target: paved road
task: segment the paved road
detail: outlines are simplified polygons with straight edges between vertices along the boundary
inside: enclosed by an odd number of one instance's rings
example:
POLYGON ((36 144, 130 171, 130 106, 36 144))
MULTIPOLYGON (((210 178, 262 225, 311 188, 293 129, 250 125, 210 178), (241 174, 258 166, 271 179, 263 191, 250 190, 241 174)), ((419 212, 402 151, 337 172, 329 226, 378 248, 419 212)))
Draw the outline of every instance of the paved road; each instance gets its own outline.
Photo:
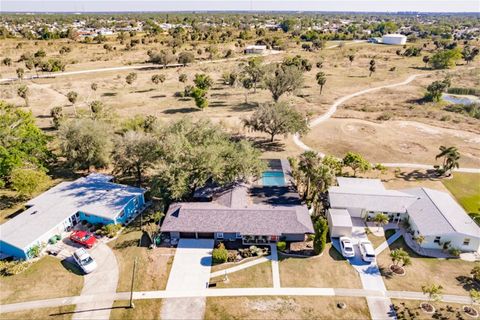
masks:
MULTIPOLYGON (((419 77, 426 76, 426 74, 416 74, 410 76, 404 81, 397 83, 370 88, 359 91, 342 97, 336 100, 324 114, 310 121, 309 127, 312 128, 331 118, 336 111, 338 107, 347 101, 355 97, 366 94, 383 89, 396 87, 408 84, 419 77)), ((398 167, 402 168, 425 169, 433 169, 434 167, 428 164, 408 163, 383 163, 384 166, 397 168, 398 167)), ((312 148, 305 144, 300 138, 300 134, 295 134, 293 137, 293 141, 300 149, 307 151, 312 150, 312 148)), ((458 172, 476 173, 480 173, 480 168, 459 168, 454 170, 458 172)), ((320 157, 325 157, 324 153, 317 151, 317 152, 320 157)))
MULTIPOLYGON (((211 254, 214 244, 214 240, 206 239, 181 239, 178 244, 166 288, 166 292, 178 292, 205 291, 209 281, 212 261, 211 254)), ((162 319, 202 319, 205 311, 206 300, 204 296, 193 297, 166 299, 162 305, 161 316, 162 319)))
POLYGON ((90 251, 91 256, 96 260, 98 267, 94 272, 84 276, 84 285, 80 296, 86 299, 81 303, 77 304, 72 320, 89 319, 109 319, 112 306, 116 296, 116 291, 119 274, 116 257, 110 248, 105 243, 99 243, 95 248, 90 251), (102 300, 98 300, 98 296, 102 296, 102 300))

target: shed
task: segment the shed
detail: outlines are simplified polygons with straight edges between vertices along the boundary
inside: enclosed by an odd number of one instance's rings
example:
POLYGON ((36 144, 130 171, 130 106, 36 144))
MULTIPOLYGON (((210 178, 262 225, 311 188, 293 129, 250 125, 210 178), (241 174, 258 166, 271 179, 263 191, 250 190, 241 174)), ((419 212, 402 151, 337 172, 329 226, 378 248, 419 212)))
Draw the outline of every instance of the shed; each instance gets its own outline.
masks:
POLYGON ((344 236, 350 237, 352 233, 353 224, 352 223, 351 217, 348 211, 344 209, 329 209, 327 214, 327 218, 329 226, 330 232, 330 236, 333 238, 344 236))

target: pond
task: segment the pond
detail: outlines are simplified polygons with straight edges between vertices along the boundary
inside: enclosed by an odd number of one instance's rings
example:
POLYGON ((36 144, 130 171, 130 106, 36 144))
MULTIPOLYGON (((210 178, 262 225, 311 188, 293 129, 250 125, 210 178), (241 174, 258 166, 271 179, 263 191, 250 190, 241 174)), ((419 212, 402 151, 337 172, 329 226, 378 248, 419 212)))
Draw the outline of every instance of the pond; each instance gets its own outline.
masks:
POLYGON ((476 102, 474 99, 467 96, 445 94, 442 95, 443 100, 444 100, 451 103, 465 105, 470 105, 476 103, 476 102))

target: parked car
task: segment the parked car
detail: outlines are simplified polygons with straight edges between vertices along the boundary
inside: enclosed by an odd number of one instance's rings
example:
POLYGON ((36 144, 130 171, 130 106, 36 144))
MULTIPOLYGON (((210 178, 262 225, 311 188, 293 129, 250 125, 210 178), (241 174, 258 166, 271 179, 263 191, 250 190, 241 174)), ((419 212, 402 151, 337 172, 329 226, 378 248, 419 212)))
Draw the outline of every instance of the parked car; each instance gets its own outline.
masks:
POLYGON ((70 240, 74 242, 78 243, 88 248, 92 248, 96 242, 96 239, 93 234, 87 231, 83 231, 77 230, 78 231, 73 231, 70 236, 70 240))
POLYGON ((366 262, 375 262, 376 258, 375 257, 375 251, 370 241, 366 240, 361 240, 359 243, 360 253, 361 251, 362 259, 366 262))
POLYGON ((342 254, 345 258, 350 258, 355 256, 355 253, 352 240, 350 238, 346 237, 340 237, 340 243, 342 254))
POLYGON ((79 248, 74 252, 73 257, 75 261, 83 271, 87 274, 95 270, 97 266, 96 262, 84 248, 79 248))

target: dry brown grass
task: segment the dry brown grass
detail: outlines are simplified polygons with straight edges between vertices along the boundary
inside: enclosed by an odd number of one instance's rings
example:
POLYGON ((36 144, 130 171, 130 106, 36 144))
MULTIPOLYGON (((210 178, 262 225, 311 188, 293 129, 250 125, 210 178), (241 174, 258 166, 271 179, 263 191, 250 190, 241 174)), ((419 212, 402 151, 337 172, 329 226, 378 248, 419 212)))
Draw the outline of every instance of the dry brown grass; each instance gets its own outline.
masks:
POLYGON ((324 287, 347 288, 362 288, 360 278, 358 274, 344 258, 329 244, 328 244, 322 256, 307 258, 282 258, 280 262, 280 273, 281 285, 284 287, 324 287))
POLYGON ((290 297, 222 297, 208 298, 205 316, 205 319, 356 319, 358 320, 371 318, 370 317, 365 298, 333 297, 290 297), (347 309, 339 309, 336 304, 341 302, 346 303, 347 309))
POLYGON ((68 306, 55 307, 47 308, 37 309, 15 312, 4 313, 0 313, 0 319, 4 320, 15 319, 20 319, 41 320, 46 319, 63 320, 67 320, 72 318, 72 314, 75 309, 75 305, 70 305, 68 306))
POLYGON ((210 280, 211 283, 217 283, 216 288, 237 288, 260 287, 273 287, 272 273, 272 269, 271 262, 266 262, 229 274, 228 275, 228 282, 223 282, 224 276, 215 277, 210 280))
POLYGON ((417 122, 397 121, 391 121, 379 123, 356 119, 339 119, 335 118, 327 121, 316 127, 305 137, 304 142, 315 149, 331 155, 342 157, 349 151, 357 152, 363 155, 371 162, 394 162, 440 164, 440 160, 435 160, 440 145, 456 146, 461 153, 460 166, 480 167, 480 151, 476 146, 480 141, 480 135, 473 133, 435 127, 417 122))
POLYGON ((211 273, 226 269, 238 266, 251 261, 261 258, 262 257, 251 257, 249 258, 243 259, 243 260, 239 262, 235 262, 225 263, 214 265, 211 268, 211 273))
POLYGON ((161 290, 165 289, 171 267, 173 260, 174 249, 164 248, 149 249, 145 247, 139 247, 138 242, 142 234, 141 231, 128 231, 118 236, 120 237, 108 245, 113 248, 119 267, 119 272, 120 276, 117 288, 117 292, 122 292, 130 290, 134 260, 137 259, 137 266, 135 282, 135 291, 161 290))
POLYGON ((110 320, 123 320, 146 319, 144 320, 153 319, 159 319, 162 304, 162 300, 158 299, 150 299, 146 300, 134 300, 135 309, 129 308, 129 301, 115 301, 110 316, 110 320))
POLYGON ((421 291, 421 287, 430 283, 441 285, 445 294, 468 295, 468 291, 472 288, 470 273, 471 269, 476 265, 472 262, 469 262, 458 259, 449 259, 445 260, 439 259, 421 257, 412 252, 405 244, 402 237, 391 245, 379 255, 377 257, 377 262, 384 276, 384 281, 388 290, 417 291, 421 291), (390 251, 401 247, 408 251, 411 257, 412 265, 406 267, 406 276, 401 276, 391 275, 387 268, 392 264, 390 257, 390 251))
POLYGON ((54 257, 46 256, 37 261, 25 271, 17 275, 6 277, 0 277, 0 303, 4 304, 16 302, 54 298, 80 295, 83 285, 83 277, 65 268, 76 268, 65 261, 65 267, 60 260, 54 257))

